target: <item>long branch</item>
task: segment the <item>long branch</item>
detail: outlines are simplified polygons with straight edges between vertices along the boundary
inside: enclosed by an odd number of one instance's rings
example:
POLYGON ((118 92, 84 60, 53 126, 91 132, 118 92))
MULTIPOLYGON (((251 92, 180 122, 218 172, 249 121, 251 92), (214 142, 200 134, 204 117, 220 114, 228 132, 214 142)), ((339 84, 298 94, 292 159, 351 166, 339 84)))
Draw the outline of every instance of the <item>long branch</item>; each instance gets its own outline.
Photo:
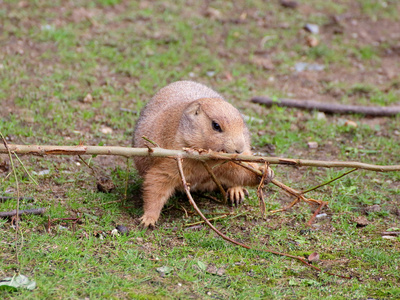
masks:
MULTIPOLYGON (((377 165, 351 161, 324 161, 314 160, 294 159, 274 157, 268 157, 245 155, 232 154, 201 150, 191 149, 175 150, 159 148, 151 148, 151 152, 148 148, 138 148, 111 146, 73 146, 33 145, 22 145, 8 144, 9 151, 19 154, 42 155, 110 155, 127 157, 140 156, 145 156, 175 158, 178 157, 196 159, 202 161, 216 159, 222 160, 239 161, 263 163, 298 166, 308 166, 332 168, 344 168, 344 167, 361 169, 380 172, 385 172, 400 171, 400 165, 377 165)), ((0 145, 0 153, 9 153, 4 145, 0 145)))

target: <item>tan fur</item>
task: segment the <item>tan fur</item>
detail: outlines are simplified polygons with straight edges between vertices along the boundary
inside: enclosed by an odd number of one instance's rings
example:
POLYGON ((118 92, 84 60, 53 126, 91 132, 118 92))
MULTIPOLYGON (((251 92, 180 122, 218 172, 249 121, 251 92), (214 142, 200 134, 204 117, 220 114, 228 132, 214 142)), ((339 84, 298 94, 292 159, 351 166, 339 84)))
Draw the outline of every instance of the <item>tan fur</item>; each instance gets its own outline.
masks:
MULTIPOLYGON (((163 148, 174 149, 181 149, 185 147, 192 147, 232 153, 241 153, 250 154, 250 140, 248 130, 239 111, 226 101, 217 93, 204 85, 189 81, 179 81, 162 88, 148 103, 141 114, 135 130, 134 147, 144 147, 147 142, 141 136, 145 136, 163 148), (220 125, 222 132, 217 131, 212 125, 213 121, 220 125)), ((159 218, 162 208, 172 194, 177 190, 182 190, 182 186, 175 160, 161 158, 135 157, 135 163, 140 175, 144 177, 143 189, 144 211, 141 221, 144 226, 154 226, 159 218)), ((232 163, 209 162, 210 166, 218 164, 213 170, 217 177, 228 190, 228 194, 232 202, 240 203, 247 192, 242 186, 256 186, 260 179, 252 172, 232 163)), ((189 183, 192 191, 210 191, 218 189, 202 164, 198 161, 186 159, 183 163, 183 168, 186 179, 189 183)))

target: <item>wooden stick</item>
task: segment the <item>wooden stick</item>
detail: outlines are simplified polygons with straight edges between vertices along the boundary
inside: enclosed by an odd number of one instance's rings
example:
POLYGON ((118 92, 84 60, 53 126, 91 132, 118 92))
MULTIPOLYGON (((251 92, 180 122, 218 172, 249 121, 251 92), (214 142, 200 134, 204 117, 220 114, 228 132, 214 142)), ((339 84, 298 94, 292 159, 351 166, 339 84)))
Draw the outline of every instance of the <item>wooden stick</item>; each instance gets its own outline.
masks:
MULTIPOLYGON (((34 209, 18 210, 18 216, 19 216, 23 214, 32 214, 36 215, 45 213, 46 209, 44 208, 37 208, 39 209, 34 209)), ((0 218, 8 217, 12 217, 17 215, 17 210, 11 210, 13 211, 1 212, 0 213, 0 218)))
MULTIPOLYGON (((358 162, 305 160, 301 159, 294 159, 274 157, 267 157, 222 153, 197 149, 186 148, 182 150, 175 150, 159 148, 151 148, 152 152, 147 148, 138 148, 111 146, 57 146, 45 145, 41 146, 37 145, 23 145, 7 144, 10 151, 18 154, 43 155, 110 155, 127 157, 140 156, 164 157, 173 159, 177 157, 196 159, 200 161, 211 160, 240 161, 248 162, 265 163, 296 166, 311 166, 331 168, 342 168, 347 167, 367 170, 379 172, 385 172, 400 171, 400 165, 388 165, 382 166, 358 162)), ((8 153, 8 150, 4 146, 0 144, 0 153, 8 153)))
POLYGON ((268 97, 258 96, 260 97, 253 97, 250 102, 262 104, 269 106, 276 105, 282 107, 289 107, 302 109, 309 110, 315 110, 328 113, 345 114, 362 114, 368 116, 372 116, 376 117, 381 116, 386 116, 393 117, 400 113, 400 106, 383 107, 375 106, 363 106, 347 105, 328 103, 322 103, 317 101, 309 100, 305 100, 287 99, 281 98, 275 99, 268 97))

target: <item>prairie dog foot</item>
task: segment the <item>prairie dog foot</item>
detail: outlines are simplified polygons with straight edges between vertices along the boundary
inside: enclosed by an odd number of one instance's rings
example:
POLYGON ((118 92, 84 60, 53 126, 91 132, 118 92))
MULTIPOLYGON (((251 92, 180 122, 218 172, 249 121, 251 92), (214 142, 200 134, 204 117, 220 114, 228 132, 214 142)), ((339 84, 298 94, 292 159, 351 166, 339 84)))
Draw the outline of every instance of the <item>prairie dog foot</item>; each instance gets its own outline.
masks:
POLYGON ((234 187, 228 188, 227 193, 228 193, 228 197, 230 200, 232 205, 236 205, 237 206, 242 203, 245 197, 249 195, 248 190, 240 186, 238 186, 234 187))
POLYGON ((145 214, 139 219, 140 221, 140 225, 146 228, 150 227, 151 228, 155 228, 155 225, 158 219, 158 217, 149 215, 150 214, 145 214))

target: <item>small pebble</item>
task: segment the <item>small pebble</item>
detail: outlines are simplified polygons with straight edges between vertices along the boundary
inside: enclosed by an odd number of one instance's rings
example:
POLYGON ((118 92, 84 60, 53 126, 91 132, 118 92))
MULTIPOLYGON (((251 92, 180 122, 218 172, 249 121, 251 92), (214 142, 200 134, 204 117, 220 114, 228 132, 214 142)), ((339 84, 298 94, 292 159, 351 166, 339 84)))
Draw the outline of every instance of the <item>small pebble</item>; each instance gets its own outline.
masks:
POLYGON ((297 63, 296 63, 294 67, 295 67, 296 72, 309 71, 323 71, 325 68, 325 66, 320 64, 314 63, 315 64, 303 62, 299 62, 297 63))
POLYGON ((308 147, 311 149, 317 149, 318 147, 318 143, 313 141, 311 141, 307 143, 308 147))
POLYGON ((50 172, 50 170, 43 170, 38 172, 32 171, 32 174, 40 176, 48 175, 50 172))
POLYGON ((297 1, 285 0, 281 0, 280 2, 281 6, 287 8, 296 9, 298 7, 299 3, 297 1))
POLYGON ((115 236, 119 236, 119 233, 117 229, 113 229, 111 232, 111 235, 115 236))
POLYGON ((205 73, 207 74, 206 75, 209 77, 213 77, 215 75, 215 71, 209 71, 205 73))
POLYGON ((326 120, 327 119, 325 113, 323 112, 318 112, 317 115, 317 120, 326 120))
POLYGON ((357 126, 358 126, 356 122, 350 120, 346 120, 346 123, 345 121, 344 126, 355 128, 357 128, 357 126))
POLYGON ((129 234, 129 231, 127 227, 123 225, 117 225, 116 228, 117 231, 123 234, 127 234, 125 235, 129 234))
POLYGON ((319 40, 314 36, 310 36, 306 38, 306 42, 309 47, 313 48, 319 45, 319 40))
POLYGON ((305 30, 313 34, 318 34, 319 32, 319 26, 315 24, 307 23, 304 27, 305 30))
POLYGON ((322 218, 327 216, 327 214, 325 213, 320 214, 316 215, 316 218, 322 218))
POLYGON ((103 134, 111 134, 113 133, 113 129, 107 126, 103 126, 100 130, 103 134))

